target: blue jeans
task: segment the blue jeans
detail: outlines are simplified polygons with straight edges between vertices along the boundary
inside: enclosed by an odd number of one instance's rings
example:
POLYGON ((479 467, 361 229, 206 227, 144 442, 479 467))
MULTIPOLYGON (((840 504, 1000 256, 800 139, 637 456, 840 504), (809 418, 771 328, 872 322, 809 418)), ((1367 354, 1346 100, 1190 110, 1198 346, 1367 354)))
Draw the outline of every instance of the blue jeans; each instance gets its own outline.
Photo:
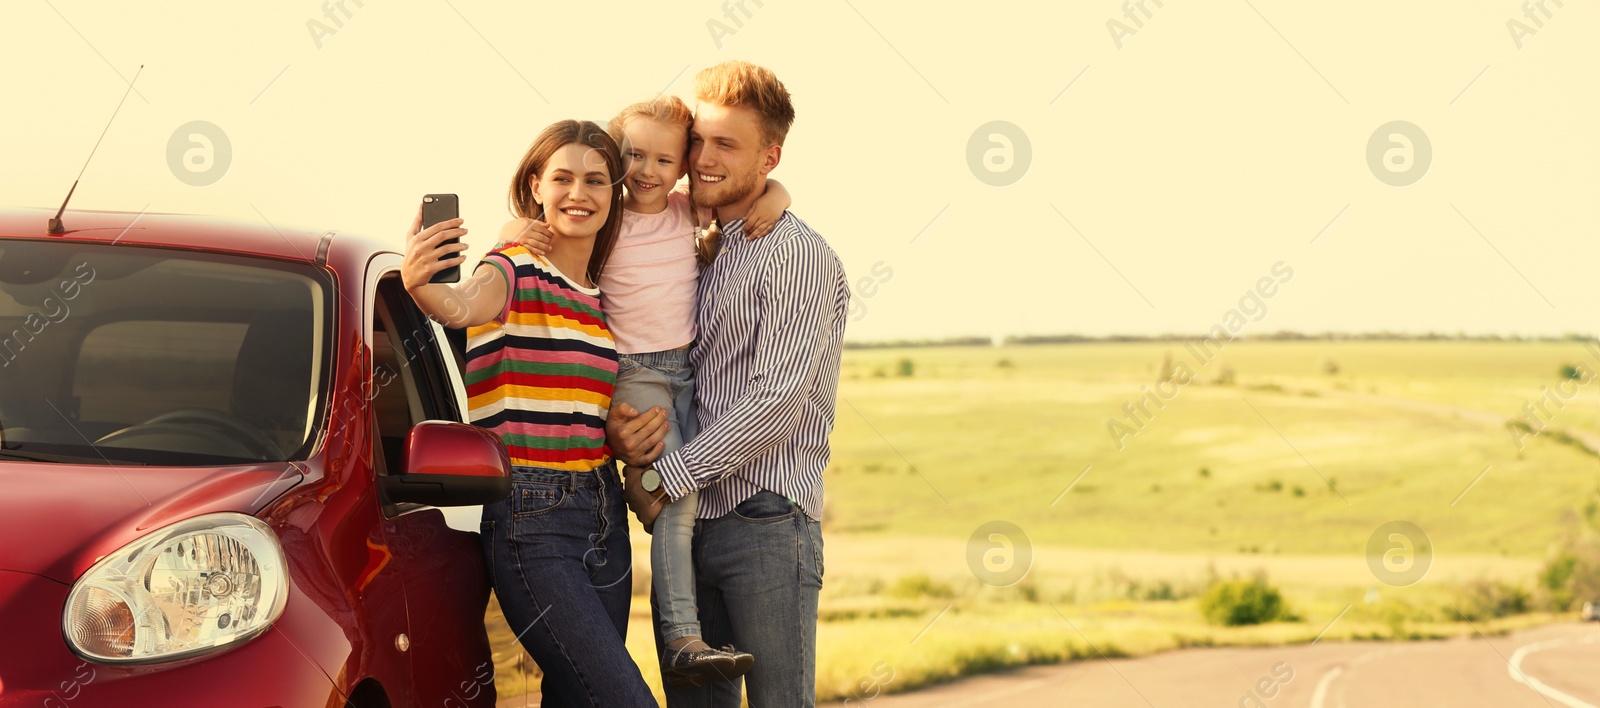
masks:
POLYGON ((631 551, 619 476, 612 461, 590 472, 571 472, 517 465, 512 472, 513 492, 509 499, 484 506, 481 527, 482 543, 494 590, 510 628, 544 673, 542 692, 544 706, 655 706, 653 697, 625 646, 631 589, 631 551))
MULTIPOLYGON (((651 556, 653 595, 661 610, 658 623, 667 641, 701 634, 695 595, 695 573, 692 558, 692 538, 698 502, 696 494, 692 493, 663 507, 652 528, 651 556)), ((613 397, 613 405, 624 401, 643 413, 654 406, 667 410, 671 426, 664 439, 664 454, 672 452, 693 438, 697 430, 693 370, 688 361, 688 349, 641 354, 622 355, 619 359, 619 371, 613 397)))
MULTIPOLYGON (((756 657, 753 666, 741 681, 748 687, 748 705, 765 707, 815 706, 815 646, 818 600, 824 569, 820 523, 807 517, 794 503, 776 493, 761 491, 721 518, 699 520, 694 540, 695 565, 698 571, 698 591, 705 642, 715 647, 730 643, 756 657)), ((673 708, 715 707, 736 708, 741 705, 739 681, 719 682, 696 688, 666 688, 667 704, 673 708)), ((658 622, 656 637, 658 649, 665 646, 658 622)))

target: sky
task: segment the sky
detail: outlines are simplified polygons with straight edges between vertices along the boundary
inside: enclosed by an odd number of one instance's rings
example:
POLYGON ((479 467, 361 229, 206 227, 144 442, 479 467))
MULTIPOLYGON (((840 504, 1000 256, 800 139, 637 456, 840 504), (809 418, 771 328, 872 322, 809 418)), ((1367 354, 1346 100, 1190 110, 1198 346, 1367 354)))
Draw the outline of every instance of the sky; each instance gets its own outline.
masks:
POLYGON ((144 68, 73 198, 74 208, 209 214, 246 222, 360 233, 399 246, 422 193, 458 193, 474 253, 485 250, 509 216, 504 193, 519 157, 542 127, 566 117, 604 121, 624 105, 665 92, 691 100, 694 73, 729 58, 771 67, 792 93, 798 116, 773 175, 794 194, 793 211, 829 240, 851 277, 857 306, 846 336, 854 341, 1033 334, 1193 334, 1222 323, 1263 278, 1293 271, 1252 313, 1245 332, 1389 331, 1535 335, 1600 332, 1598 216, 1600 10, 1590 3, 1437 2, 1308 4, 1283 0, 912 4, 874 0, 562 4, 443 0, 145 4, 73 0, 21 0, 7 5, 8 42, 1 44, 0 207, 57 207, 141 63, 144 68))

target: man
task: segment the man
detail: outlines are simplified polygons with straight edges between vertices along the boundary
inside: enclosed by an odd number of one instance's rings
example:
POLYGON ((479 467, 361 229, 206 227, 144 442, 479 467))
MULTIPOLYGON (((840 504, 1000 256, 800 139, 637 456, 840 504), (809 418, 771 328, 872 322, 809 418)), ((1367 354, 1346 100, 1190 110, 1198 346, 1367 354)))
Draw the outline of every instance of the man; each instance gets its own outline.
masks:
MULTIPOLYGON (((751 706, 813 706, 815 701, 815 642, 818 595, 824 570, 820 521, 823 499, 822 472, 828 461, 842 339, 850 293, 839 259, 823 238, 787 211, 766 238, 750 241, 744 235, 744 218, 778 162, 795 113, 787 91, 770 70, 733 60, 705 70, 696 75, 697 108, 688 157, 696 204, 717 212, 723 233, 719 255, 701 275, 697 316, 700 336, 691 357, 696 370, 699 434, 683 448, 655 460, 666 415, 655 409, 643 415, 627 407, 612 416, 609 438, 618 456, 629 464, 625 483, 629 505, 648 529, 662 505, 699 489, 698 523, 694 541, 699 613, 705 640, 713 647, 732 643, 756 658, 745 678, 751 706)), ((721 682, 696 688, 668 690, 668 705, 740 706, 739 683, 721 682)))

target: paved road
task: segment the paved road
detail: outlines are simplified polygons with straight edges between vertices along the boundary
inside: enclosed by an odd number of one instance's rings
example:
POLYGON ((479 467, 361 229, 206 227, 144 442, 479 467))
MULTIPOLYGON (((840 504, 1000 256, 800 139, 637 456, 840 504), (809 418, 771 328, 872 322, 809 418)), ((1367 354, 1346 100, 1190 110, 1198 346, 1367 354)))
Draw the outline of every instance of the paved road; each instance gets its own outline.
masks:
POLYGON ((867 702, 850 701, 850 705, 877 708, 1000 706, 1011 708, 1070 706, 1213 706, 1340 708, 1374 706, 1460 706, 1600 708, 1600 624, 1569 624, 1549 625, 1500 637, 1402 643, 1348 642, 1268 648, 1190 649, 1137 659, 1101 660, 1029 669, 968 679, 915 693, 882 696, 867 702))

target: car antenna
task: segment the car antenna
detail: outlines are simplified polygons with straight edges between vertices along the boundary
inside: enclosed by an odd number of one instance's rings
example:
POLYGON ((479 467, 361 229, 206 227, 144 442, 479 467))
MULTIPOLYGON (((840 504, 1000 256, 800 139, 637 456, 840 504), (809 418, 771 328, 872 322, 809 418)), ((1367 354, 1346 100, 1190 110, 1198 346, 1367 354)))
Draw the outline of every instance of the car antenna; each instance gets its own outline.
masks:
POLYGON ((112 115, 91 153, 69 191, 55 217, 48 220, 47 231, 48 235, 58 235, 65 232, 61 217, 75 190, 77 185, 98 147, 127 97, 132 90, 134 84, 143 68, 141 64, 133 79, 129 81, 128 88, 112 115))

